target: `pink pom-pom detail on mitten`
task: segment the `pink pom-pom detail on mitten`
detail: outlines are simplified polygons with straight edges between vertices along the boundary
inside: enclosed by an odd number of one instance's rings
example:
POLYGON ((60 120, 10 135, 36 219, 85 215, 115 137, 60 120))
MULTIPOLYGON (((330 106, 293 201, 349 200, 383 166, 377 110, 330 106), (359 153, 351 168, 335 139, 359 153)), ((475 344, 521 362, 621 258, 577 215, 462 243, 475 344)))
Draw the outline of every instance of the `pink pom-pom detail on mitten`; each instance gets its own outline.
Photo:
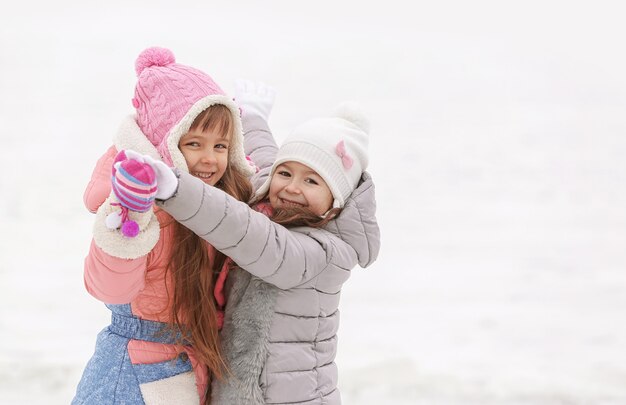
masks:
POLYGON ((136 221, 131 220, 127 220, 129 221, 125 221, 122 225, 121 231, 123 235, 127 237, 132 238, 136 237, 139 233, 139 226, 136 221))
POLYGON ((173 53, 168 49, 159 47, 152 47, 143 51, 138 57, 135 63, 135 69, 138 77, 144 69, 154 66, 166 66, 175 63, 175 57, 173 53))

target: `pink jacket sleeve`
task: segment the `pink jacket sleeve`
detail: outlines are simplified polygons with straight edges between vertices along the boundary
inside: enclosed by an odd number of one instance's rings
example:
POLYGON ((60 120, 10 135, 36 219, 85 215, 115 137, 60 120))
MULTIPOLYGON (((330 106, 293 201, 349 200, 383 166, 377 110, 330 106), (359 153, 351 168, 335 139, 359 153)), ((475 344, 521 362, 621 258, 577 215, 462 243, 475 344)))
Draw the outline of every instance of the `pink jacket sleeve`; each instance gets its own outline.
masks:
POLYGON ((97 299, 103 302, 111 304, 121 304, 130 303, 144 287, 145 283, 145 276, 147 264, 147 255, 136 259, 122 259, 109 255, 103 251, 92 241, 89 253, 85 260, 84 273, 84 278, 85 286, 88 292, 97 299))
POLYGON ((104 202, 111 192, 111 170, 114 159, 118 152, 115 146, 111 146, 100 158, 97 162, 92 174, 91 178, 85 190, 83 198, 85 205, 90 212, 95 213, 104 202))

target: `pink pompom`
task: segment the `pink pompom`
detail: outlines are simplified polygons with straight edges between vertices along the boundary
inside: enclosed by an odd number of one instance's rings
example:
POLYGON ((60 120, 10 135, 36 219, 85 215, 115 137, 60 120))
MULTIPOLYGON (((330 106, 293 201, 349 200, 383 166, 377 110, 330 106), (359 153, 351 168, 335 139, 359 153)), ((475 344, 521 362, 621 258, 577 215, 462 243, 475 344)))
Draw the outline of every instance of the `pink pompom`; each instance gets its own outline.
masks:
POLYGON ((173 53, 168 49, 159 47, 152 47, 146 49, 140 53, 135 63, 135 69, 138 77, 144 69, 153 66, 166 66, 170 64, 175 63, 175 57, 173 53))
POLYGON ((122 225, 121 231, 123 235, 127 237, 132 238, 136 237, 139 233, 139 226, 136 221, 131 220, 127 220, 129 221, 125 221, 122 225))

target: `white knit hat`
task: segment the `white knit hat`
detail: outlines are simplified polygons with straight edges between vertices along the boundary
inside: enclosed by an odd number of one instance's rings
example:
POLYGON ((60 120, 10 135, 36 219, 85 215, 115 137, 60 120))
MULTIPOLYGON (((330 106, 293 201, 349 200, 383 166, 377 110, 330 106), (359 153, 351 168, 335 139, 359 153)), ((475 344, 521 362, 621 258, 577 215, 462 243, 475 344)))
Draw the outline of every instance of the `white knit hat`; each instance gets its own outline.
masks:
POLYGON ((262 197, 268 192, 272 176, 277 166, 285 162, 293 161, 301 163, 316 171, 323 179, 330 189, 334 198, 333 208, 342 208, 346 200, 355 189, 362 174, 368 164, 368 153, 369 121, 355 105, 350 103, 343 103, 337 107, 332 117, 312 119, 297 127, 293 131, 285 140, 279 150, 268 179, 257 191, 255 195, 255 200, 262 197))

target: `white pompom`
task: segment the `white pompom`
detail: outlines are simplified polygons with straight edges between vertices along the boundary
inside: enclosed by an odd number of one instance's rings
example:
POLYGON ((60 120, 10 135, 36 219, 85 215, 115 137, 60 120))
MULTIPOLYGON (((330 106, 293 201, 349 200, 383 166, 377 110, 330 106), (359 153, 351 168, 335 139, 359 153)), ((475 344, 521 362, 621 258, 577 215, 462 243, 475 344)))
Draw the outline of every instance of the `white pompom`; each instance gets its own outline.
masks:
POLYGON ((105 224, 107 228, 111 230, 115 230, 119 228, 121 226, 122 220, 121 212, 117 211, 109 214, 105 219, 105 224))
POLYGON ((358 127, 365 132, 369 134, 370 127, 370 123, 368 118, 357 104, 353 102, 345 102, 336 107, 333 115, 337 117, 342 118, 352 123, 358 127))

